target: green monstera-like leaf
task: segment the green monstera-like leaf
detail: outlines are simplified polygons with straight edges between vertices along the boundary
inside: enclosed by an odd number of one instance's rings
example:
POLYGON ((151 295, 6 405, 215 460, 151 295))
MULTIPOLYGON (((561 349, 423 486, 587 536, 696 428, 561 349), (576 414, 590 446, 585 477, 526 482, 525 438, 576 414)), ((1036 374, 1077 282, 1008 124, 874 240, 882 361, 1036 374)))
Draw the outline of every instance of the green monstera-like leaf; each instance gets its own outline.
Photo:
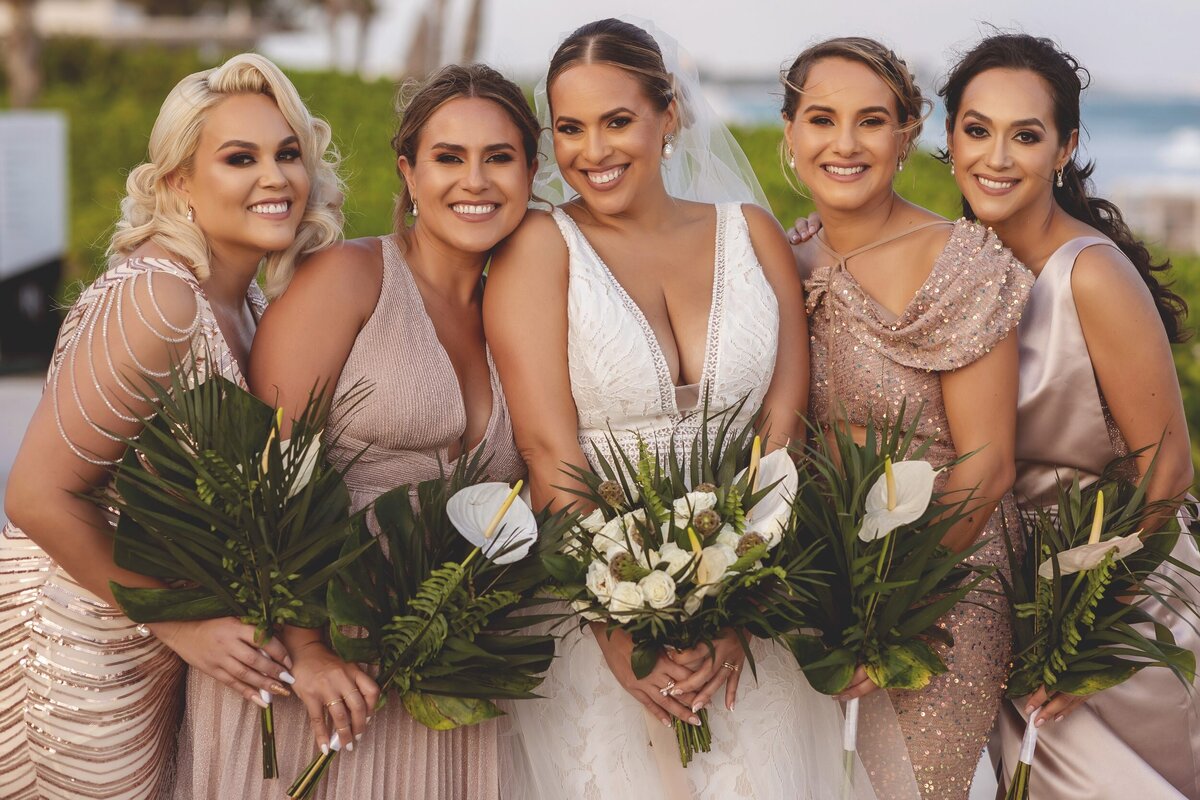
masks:
POLYGON ((503 713, 495 704, 487 700, 475 698, 451 697, 411 691, 404 694, 401 699, 405 708, 414 719, 429 728, 435 730, 449 730, 463 726, 476 724, 502 715, 503 713))
POLYGON ((868 676, 877 686, 887 689, 902 689, 915 690, 924 688, 934 676, 946 672, 947 668, 940 656, 926 642, 916 639, 912 639, 886 648, 876 660, 869 661, 865 666, 868 676))

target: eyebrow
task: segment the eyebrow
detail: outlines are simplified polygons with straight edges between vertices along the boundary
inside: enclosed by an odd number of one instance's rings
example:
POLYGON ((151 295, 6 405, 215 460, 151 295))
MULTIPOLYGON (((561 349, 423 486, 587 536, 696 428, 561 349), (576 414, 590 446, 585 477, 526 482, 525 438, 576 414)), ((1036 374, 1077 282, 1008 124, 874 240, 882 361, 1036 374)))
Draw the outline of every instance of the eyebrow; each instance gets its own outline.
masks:
MULTIPOLYGON (((1046 127, 1040 119, 1033 117, 1013 121, 1010 127, 1036 127, 1045 131, 1046 127)), ((963 113, 964 118, 969 116, 973 117, 986 124, 994 124, 990 118, 983 114, 971 108, 963 113)))
MULTIPOLYGON (((625 107, 619 107, 605 113, 600 116, 601 121, 609 119, 622 114, 637 116, 636 112, 625 107)), ((556 124, 563 122, 581 123, 581 121, 571 117, 565 116, 558 116, 555 120, 556 124)))
MULTIPOLYGON (((873 106, 860 109, 857 113, 858 115, 873 114, 882 114, 892 116, 892 111, 883 106, 873 106)), ((816 112, 834 114, 837 112, 832 107, 819 105, 810 105, 804 109, 803 113, 816 112)))
MULTIPOLYGON (((439 142, 431 145, 431 149, 440 150, 457 153, 464 153, 468 150, 465 146, 457 144, 444 142, 439 142)), ((484 152, 507 151, 515 151, 515 149, 511 144, 504 142, 487 145, 483 148, 484 152)))
MULTIPOLYGON (((259 148, 257 144, 251 142, 240 140, 230 140, 217 147, 217 152, 231 148, 244 149, 253 151, 257 151, 259 148)), ((297 135, 291 135, 280 141, 277 147, 282 147, 291 144, 297 144, 299 141, 297 135)))

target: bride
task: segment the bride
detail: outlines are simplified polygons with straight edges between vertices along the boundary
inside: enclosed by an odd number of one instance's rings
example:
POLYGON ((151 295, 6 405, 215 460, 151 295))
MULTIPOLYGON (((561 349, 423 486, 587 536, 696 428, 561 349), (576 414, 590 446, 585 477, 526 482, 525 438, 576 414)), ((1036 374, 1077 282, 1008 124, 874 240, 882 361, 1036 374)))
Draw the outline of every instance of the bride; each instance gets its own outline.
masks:
MULTIPOLYGON (((635 453, 638 436, 653 448, 687 447, 700 428, 702 397, 717 411, 747 398, 739 422, 754 420, 774 448, 800 436, 808 390, 807 332, 801 288, 784 234, 768 210, 745 201, 765 202, 741 151, 678 70, 668 70, 656 38, 631 23, 608 19, 584 25, 565 39, 555 53, 537 98, 543 123, 550 130, 557 169, 544 170, 536 184, 540 198, 569 199, 549 212, 531 212, 493 261, 485 297, 485 330, 510 406, 517 443, 528 463, 534 506, 569 504, 563 464, 587 466, 611 433, 624 451, 635 453)), ((505 795, 522 799, 638 797, 731 798, 817 798, 837 796, 841 781, 840 714, 834 701, 811 690, 786 648, 759 640, 753 645, 758 678, 741 672, 745 657, 732 630, 708 649, 661 654, 651 674, 639 681, 630 669, 630 637, 595 626, 566 636, 537 701, 517 702, 511 712, 505 795), (712 702, 722 707, 710 715, 714 747, 685 770, 679 765, 670 716, 697 723, 696 710, 712 702)))

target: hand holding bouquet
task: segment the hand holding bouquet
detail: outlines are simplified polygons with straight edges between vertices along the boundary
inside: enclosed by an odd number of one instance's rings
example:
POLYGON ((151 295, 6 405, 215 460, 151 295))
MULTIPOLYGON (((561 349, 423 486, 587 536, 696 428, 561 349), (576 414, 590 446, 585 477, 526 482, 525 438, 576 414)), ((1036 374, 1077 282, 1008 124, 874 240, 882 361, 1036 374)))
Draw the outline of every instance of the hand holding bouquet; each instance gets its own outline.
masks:
MULTIPOLYGON (((576 493, 596 508, 567 536, 561 553, 543 558, 557 582, 555 593, 571 602, 584 621, 604 621, 629 633, 633 641, 632 670, 639 679, 649 674, 665 646, 683 650, 715 641, 727 631, 734 631, 754 668, 747 635, 776 639, 796 627, 811 554, 779 546, 792 529, 791 501, 796 489, 797 472, 786 451, 779 450, 763 458, 761 444, 748 428, 734 435, 725 421, 711 443, 706 433, 697 438, 687 462, 674 453, 657 455, 641 443, 636 463, 612 443, 609 459, 600 464, 601 475, 577 468, 574 475, 586 489, 576 493)), ((705 710, 700 709, 698 727, 674 719, 681 761, 686 767, 696 751, 708 752, 711 739, 705 710)))
MULTIPOLYGON (((1010 540, 1011 581, 1001 578, 1012 602, 1015 660, 1008 680, 1007 697, 1022 698, 1038 691, 1087 696, 1121 683, 1146 667, 1166 667, 1188 685, 1195 679, 1195 654, 1177 645, 1169 627, 1155 623, 1142 607, 1146 602, 1165 602, 1197 616, 1198 612, 1174 577, 1156 571, 1164 562, 1195 575, 1195 570, 1169 556, 1180 532, 1174 530, 1145 535, 1140 528, 1142 520, 1169 504, 1146 504, 1144 490, 1148 478, 1137 487, 1126 481, 1103 479, 1083 490, 1077 481, 1059 487, 1058 508, 1037 509, 1021 518, 1021 534, 1028 547, 1022 560, 1010 540), (1152 635, 1134 625, 1154 622, 1152 635)), ((1018 764, 1006 796, 1012 800, 1027 799, 1041 711, 1037 708, 1030 714, 1018 764)))

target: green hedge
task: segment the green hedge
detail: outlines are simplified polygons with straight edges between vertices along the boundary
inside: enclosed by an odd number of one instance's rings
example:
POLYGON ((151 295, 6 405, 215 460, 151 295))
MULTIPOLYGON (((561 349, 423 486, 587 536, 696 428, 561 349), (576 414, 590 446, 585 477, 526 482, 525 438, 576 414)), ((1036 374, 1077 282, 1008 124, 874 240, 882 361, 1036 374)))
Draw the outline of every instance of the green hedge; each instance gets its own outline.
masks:
MULTIPOLYGON (((128 170, 144 159, 148 136, 162 99, 182 76, 219 62, 220 58, 203 58, 192 51, 172 51, 152 47, 116 48, 85 41, 54 40, 45 48, 46 86, 40 106, 64 110, 69 119, 70 229, 68 281, 93 275, 103 266, 103 257, 128 170)), ((346 236, 379 234, 389 229, 393 201, 398 186, 390 140, 394 127, 394 84, 383 80, 368 82, 338 73, 290 71, 290 76, 312 109, 331 123, 347 177, 346 236)), ((781 130, 768 127, 735 131, 778 217, 786 223, 813 210, 811 202, 794 191, 785 178, 778 153, 781 130)), ((900 193, 915 202, 950 218, 959 216, 959 196, 947 169, 927 154, 916 154, 896 180, 900 193)), ((1176 359, 1193 436, 1193 451, 1200 466, 1200 342, 1176 346, 1176 359)), ((1176 286, 1200 314, 1200 255, 1174 257, 1176 286)), ((7 104, 0 93, 0 108, 7 104)))

